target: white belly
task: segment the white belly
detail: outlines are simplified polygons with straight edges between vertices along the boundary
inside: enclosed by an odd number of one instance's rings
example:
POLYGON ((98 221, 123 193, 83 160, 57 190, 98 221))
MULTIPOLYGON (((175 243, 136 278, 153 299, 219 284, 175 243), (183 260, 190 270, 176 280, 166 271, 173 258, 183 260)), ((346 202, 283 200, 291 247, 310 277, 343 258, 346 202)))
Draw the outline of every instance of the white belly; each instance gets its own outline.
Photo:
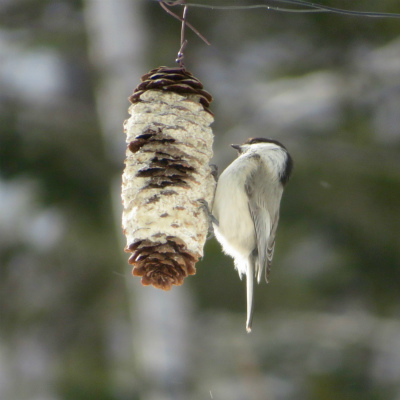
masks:
MULTIPOLYGON (((256 246, 256 241, 254 225, 248 207, 248 198, 245 192, 244 184, 246 173, 240 164, 236 162, 230 165, 221 175, 219 179, 215 196, 213 210, 213 215, 220 222, 218 226, 214 225, 214 231, 218 240, 222 245, 224 252, 233 257, 237 266, 247 260, 250 254, 256 246)), ((242 274, 246 271, 238 271, 242 274)))

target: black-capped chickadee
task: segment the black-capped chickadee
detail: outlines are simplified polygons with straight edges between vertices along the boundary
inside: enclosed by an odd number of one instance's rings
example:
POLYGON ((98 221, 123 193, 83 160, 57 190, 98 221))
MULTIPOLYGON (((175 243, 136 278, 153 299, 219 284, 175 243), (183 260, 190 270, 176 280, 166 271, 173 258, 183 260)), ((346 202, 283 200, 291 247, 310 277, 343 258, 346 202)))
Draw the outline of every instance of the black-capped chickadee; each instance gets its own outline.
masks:
POLYGON ((219 177, 212 210, 215 236, 221 244, 225 253, 233 257, 235 266, 240 276, 246 275, 247 297, 247 314, 246 328, 249 333, 252 326, 253 304, 253 282, 255 276, 259 284, 264 269, 267 283, 274 251, 275 239, 279 217, 280 202, 284 187, 288 181, 293 167, 293 161, 286 148, 279 141, 263 138, 251 138, 241 145, 232 145, 239 153, 238 158, 229 165, 219 177))

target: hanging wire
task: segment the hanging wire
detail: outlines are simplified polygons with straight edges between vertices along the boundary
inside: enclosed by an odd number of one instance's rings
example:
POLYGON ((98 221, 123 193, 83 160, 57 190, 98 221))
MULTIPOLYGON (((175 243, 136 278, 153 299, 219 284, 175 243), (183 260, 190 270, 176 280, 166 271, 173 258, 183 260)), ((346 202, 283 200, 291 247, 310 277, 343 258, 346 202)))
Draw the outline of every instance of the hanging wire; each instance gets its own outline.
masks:
POLYGON ((188 27, 207 44, 210 45, 210 42, 195 28, 187 21, 188 6, 184 0, 168 1, 158 0, 161 7, 169 14, 180 21, 181 21, 182 25, 181 30, 181 39, 180 48, 178 52, 177 59, 175 60, 179 65, 182 70, 185 70, 184 61, 184 51, 188 42, 185 38, 185 32, 186 26, 188 27), (176 14, 170 10, 167 6, 174 6, 176 5, 180 5, 184 6, 183 16, 181 17, 176 14))
POLYGON ((333 7, 326 6, 314 3, 307 2, 303 0, 271 0, 273 1, 277 1, 288 4, 301 5, 306 5, 311 8, 318 10, 321 12, 328 12, 341 14, 346 15, 359 16, 381 18, 400 18, 400 14, 393 13, 389 13, 369 12, 349 10, 333 7))
POLYGON ((210 42, 192 25, 189 22, 183 18, 179 16, 170 10, 167 6, 171 6, 180 5, 185 6, 185 8, 189 7, 189 3, 188 5, 184 0, 170 1, 156 0, 154 1, 158 1, 162 8, 169 14, 183 23, 189 28, 202 40, 208 45, 210 45, 210 42))
POLYGON ((179 64, 182 69, 186 68, 184 66, 184 51, 186 46, 188 42, 185 38, 185 31, 187 20, 187 16, 188 8, 185 4, 182 20, 181 35, 181 46, 177 56, 176 62, 179 63, 179 64))
POLYGON ((180 48, 177 55, 176 61, 182 70, 185 70, 184 61, 184 52, 188 42, 185 38, 185 32, 186 26, 189 28, 208 45, 211 44, 196 28, 187 21, 188 8, 192 7, 216 10, 241 10, 264 9, 283 12, 300 13, 333 13, 352 16, 357 16, 381 18, 400 18, 400 14, 392 13, 380 13, 349 10, 327 6, 302 0, 265 0, 271 2, 289 4, 298 8, 286 8, 278 6, 273 6, 269 4, 242 5, 211 5, 195 3, 186 3, 186 0, 176 0, 172 1, 162 0, 156 0, 167 13, 182 22, 180 48), (181 17, 173 12, 167 7, 184 6, 183 16, 181 17), (299 8, 300 6, 309 8, 299 8))
MULTIPOLYGON (((300 0, 266 0, 267 3, 274 3, 289 4, 298 7, 306 7, 304 8, 288 8, 270 4, 240 5, 221 5, 217 4, 213 5, 209 4, 193 3, 187 3, 182 0, 175 1, 161 1, 169 6, 182 5, 186 5, 187 7, 200 8, 215 10, 241 10, 264 9, 282 12, 299 13, 332 13, 353 16, 381 18, 400 18, 400 13, 386 13, 350 10, 327 6, 317 3, 300 0)), ((188 23, 187 25, 193 30, 193 29, 188 23)), ((177 18, 181 20, 180 17, 177 18)))

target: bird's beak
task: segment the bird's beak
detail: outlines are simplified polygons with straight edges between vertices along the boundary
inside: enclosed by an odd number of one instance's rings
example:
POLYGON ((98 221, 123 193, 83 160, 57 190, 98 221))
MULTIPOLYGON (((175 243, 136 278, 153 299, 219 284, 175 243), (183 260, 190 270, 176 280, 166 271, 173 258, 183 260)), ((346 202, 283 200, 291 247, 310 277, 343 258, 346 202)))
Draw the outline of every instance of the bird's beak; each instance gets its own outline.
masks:
POLYGON ((240 145, 236 144, 231 144, 231 147, 235 149, 240 153, 242 152, 241 147, 240 145))

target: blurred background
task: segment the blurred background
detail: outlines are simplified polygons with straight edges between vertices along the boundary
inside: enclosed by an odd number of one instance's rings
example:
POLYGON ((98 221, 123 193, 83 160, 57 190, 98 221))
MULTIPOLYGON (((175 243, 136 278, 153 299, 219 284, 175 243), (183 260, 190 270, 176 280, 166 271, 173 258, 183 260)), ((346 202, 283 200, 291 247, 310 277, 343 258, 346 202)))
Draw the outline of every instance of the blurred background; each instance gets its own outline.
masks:
MULTIPOLYGON (((0 398, 6 400, 207 400, 337 400, 400 400, 400 19, 367 18, 323 13, 298 14, 264 10, 225 11, 190 8, 188 19, 212 44, 208 46, 187 30, 186 66, 214 96, 215 163, 221 172, 237 155, 229 144, 242 142, 249 137, 265 136, 283 141, 295 160, 294 174, 284 194, 270 285, 263 283, 256 287, 253 333, 245 333, 245 286, 214 238, 206 243, 204 259, 197 264, 197 274, 169 292, 141 287, 139 279, 132 277, 120 224, 121 211, 120 186, 126 147, 122 124, 128 116, 128 98, 144 73, 161 65, 174 66, 180 39, 180 24, 151 0, 0 0, 0 398)), ((323 4, 355 10, 400 13, 399 0, 324 0, 323 4)), ((197 0, 202 4, 255 4, 251 1, 197 0)), ((172 9, 181 15, 182 6, 172 9)))

